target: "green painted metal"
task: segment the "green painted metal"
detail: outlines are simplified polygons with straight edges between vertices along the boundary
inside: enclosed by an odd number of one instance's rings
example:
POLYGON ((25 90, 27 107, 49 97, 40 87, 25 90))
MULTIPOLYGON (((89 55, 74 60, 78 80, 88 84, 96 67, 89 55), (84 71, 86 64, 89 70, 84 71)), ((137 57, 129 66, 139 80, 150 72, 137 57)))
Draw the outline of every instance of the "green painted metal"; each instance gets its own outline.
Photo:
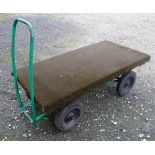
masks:
POLYGON ((29 103, 24 103, 24 105, 19 109, 23 110, 27 110, 25 109, 31 106, 31 102, 27 102, 29 103))
POLYGON ((35 124, 37 122, 34 122, 34 121, 31 117, 26 111, 21 109, 21 110, 30 121, 30 123, 31 123, 35 124))
POLYGON ((47 115, 44 113, 41 114, 36 117, 36 122, 43 120, 47 115))
POLYGON ((115 87, 116 85, 116 80, 109 80, 108 82, 107 80, 107 85, 111 87, 115 87))
MULTIPOLYGON (((34 33, 33 28, 30 22, 27 21, 21 18, 16 18, 13 24, 12 31, 12 47, 11 51, 12 59, 12 64, 14 80, 15 89, 18 103, 18 105, 22 112, 29 118, 30 122, 34 124, 38 121, 42 120, 46 115, 47 114, 41 114, 38 116, 36 116, 36 106, 34 98, 34 90, 33 67, 33 60, 34 42, 34 33), (30 33, 30 38, 29 55, 29 75, 30 93, 30 100, 32 107, 32 119, 30 116, 26 111, 26 107, 22 102, 21 97, 19 92, 17 71, 15 55, 16 47, 15 48, 16 36, 16 27, 18 22, 25 24, 27 26, 28 26, 30 33)), ((29 106, 30 104, 26 105, 29 106)))

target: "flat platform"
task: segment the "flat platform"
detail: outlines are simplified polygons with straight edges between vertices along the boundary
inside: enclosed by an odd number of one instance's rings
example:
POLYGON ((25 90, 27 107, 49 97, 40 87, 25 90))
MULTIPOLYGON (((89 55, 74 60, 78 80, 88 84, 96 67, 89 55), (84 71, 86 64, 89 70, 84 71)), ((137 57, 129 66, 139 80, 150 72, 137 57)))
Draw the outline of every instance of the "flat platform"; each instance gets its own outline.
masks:
MULTIPOLYGON (((121 74, 126 72, 149 61, 150 57, 149 55, 124 47, 108 41, 104 41, 91 45, 80 48, 67 53, 62 54, 40 62, 34 64, 34 74, 35 96, 35 100, 39 108, 42 112, 49 113, 66 104, 73 100, 82 95, 90 89, 96 86, 96 84, 102 83, 107 80, 110 80, 115 78, 121 74)), ((24 67, 17 70, 18 74, 18 80, 25 90, 29 95, 29 88, 28 67, 24 67)))

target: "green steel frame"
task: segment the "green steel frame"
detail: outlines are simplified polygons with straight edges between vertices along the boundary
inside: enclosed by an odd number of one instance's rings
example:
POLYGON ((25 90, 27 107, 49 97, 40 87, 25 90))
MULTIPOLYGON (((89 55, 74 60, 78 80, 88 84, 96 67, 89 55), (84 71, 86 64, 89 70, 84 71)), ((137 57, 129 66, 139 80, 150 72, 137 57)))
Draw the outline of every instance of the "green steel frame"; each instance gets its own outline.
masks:
MULTIPOLYGON (((33 61, 34 43, 34 33, 33 28, 30 22, 27 21, 21 18, 16 18, 13 24, 12 31, 12 50, 11 48, 12 64, 14 80, 15 89, 18 103, 18 106, 22 112, 23 113, 27 116, 31 123, 36 124, 36 122, 43 120, 46 116, 46 114, 44 113, 42 113, 37 116, 36 106, 35 99, 34 84, 33 67, 33 61), (16 40, 16 27, 18 22, 25 24, 27 26, 28 26, 30 33, 30 39, 29 56, 29 75, 30 93, 30 100, 29 100, 26 102, 22 102, 20 92, 19 94, 18 79, 16 64, 15 52, 16 50, 15 44, 16 40), (32 116, 27 112, 27 108, 30 107, 32 112, 32 116)), ((108 81, 108 84, 112 86, 113 84, 114 86, 115 81, 111 80, 112 81, 108 81)))
POLYGON ((12 47, 11 51, 12 59, 12 64, 14 80, 15 89, 18 103, 18 105, 21 111, 29 118, 30 122, 34 124, 39 121, 45 118, 46 116, 46 114, 42 113, 37 116, 36 106, 34 94, 34 84, 33 67, 33 60, 34 42, 34 33, 33 28, 30 22, 27 21, 21 18, 16 18, 13 24, 12 31, 12 47), (23 103, 21 99, 21 97, 19 91, 18 82, 18 78, 16 64, 15 52, 16 50, 15 44, 16 40, 16 27, 18 22, 25 24, 27 26, 28 26, 30 33, 30 39, 29 56, 29 75, 30 93, 30 101, 23 103), (33 108, 32 109, 32 116, 29 115, 26 109, 29 107, 33 108))

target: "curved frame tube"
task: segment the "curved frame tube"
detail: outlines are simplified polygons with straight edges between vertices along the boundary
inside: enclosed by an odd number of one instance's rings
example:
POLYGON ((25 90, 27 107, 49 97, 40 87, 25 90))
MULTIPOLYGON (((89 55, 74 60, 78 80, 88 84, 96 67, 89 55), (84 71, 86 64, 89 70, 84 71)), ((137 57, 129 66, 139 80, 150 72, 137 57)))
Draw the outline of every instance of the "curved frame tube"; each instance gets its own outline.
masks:
POLYGON ((18 104, 19 108, 21 109, 23 107, 23 103, 22 103, 20 94, 19 92, 18 83, 17 79, 18 80, 16 64, 15 57, 15 53, 16 49, 15 45, 16 39, 16 27, 18 22, 25 24, 27 26, 28 26, 30 33, 30 38, 29 55, 29 82, 30 90, 30 94, 32 109, 32 119, 28 118, 32 121, 31 122, 35 123, 36 121, 36 106, 34 98, 34 84, 33 67, 33 59, 34 43, 34 33, 33 28, 30 22, 27 21, 21 18, 17 18, 17 20, 16 18, 13 24, 12 31, 12 47, 11 51, 12 57, 12 66, 13 70, 14 82, 16 93, 18 104))

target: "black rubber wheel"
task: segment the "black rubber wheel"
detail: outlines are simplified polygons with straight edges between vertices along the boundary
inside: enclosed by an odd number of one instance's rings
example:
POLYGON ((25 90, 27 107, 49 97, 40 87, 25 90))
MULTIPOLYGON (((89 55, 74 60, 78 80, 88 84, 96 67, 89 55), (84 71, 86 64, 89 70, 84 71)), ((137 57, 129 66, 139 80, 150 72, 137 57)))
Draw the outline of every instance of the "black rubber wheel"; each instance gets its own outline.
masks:
POLYGON ((136 73, 132 71, 130 71, 122 75, 122 77, 118 79, 118 82, 116 88, 116 92, 117 92, 119 96, 124 96, 128 93, 129 93, 133 86, 134 86, 136 79, 136 73))
POLYGON ((70 130, 76 125, 77 125, 80 119, 80 118, 82 111, 82 107, 83 109, 82 103, 78 101, 76 101, 72 102, 71 104, 69 104, 62 109, 61 109, 56 113, 54 121, 55 125, 56 126, 58 130, 65 132, 70 130))

